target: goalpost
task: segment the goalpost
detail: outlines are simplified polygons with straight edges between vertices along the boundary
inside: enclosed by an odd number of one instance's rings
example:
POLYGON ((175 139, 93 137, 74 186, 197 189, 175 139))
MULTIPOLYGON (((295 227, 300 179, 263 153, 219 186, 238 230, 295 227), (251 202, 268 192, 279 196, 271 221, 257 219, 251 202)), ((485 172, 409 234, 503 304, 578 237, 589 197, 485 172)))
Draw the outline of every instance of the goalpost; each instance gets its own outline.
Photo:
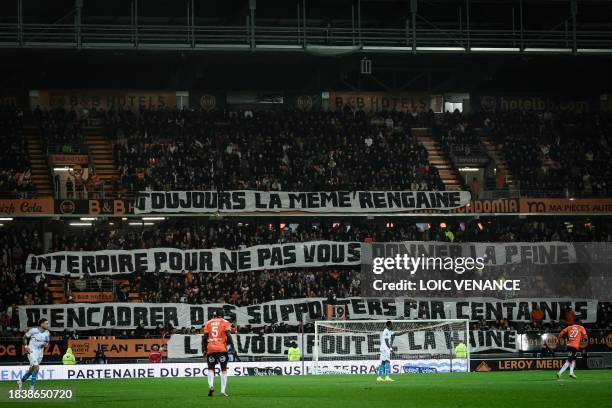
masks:
POLYGON ((392 346, 391 363, 393 371, 403 373, 454 372, 470 372, 469 320, 459 319, 447 319, 443 320, 359 320, 316 321, 313 351, 313 373, 362 373, 369 372, 380 364, 380 349, 381 335, 388 321, 392 323, 392 331, 396 333, 405 332, 394 337, 392 346), (461 343, 465 346, 464 352, 461 346, 457 347, 461 343))

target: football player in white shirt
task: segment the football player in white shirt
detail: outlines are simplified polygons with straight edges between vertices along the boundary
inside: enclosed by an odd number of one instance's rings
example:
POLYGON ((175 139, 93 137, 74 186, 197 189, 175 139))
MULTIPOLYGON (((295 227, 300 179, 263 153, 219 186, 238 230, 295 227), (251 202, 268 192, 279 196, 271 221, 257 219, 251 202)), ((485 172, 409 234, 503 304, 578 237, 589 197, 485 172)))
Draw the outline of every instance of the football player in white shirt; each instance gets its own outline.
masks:
POLYGON ((44 350, 50 341, 50 334, 48 330, 49 323, 47 319, 44 318, 38 321, 38 327, 33 328, 28 331, 23 338, 23 342, 30 366, 28 370, 21 379, 17 381, 18 388, 22 390, 23 383, 30 377, 30 389, 33 390, 35 385, 40 364, 43 358, 44 350))
POLYGON ((409 330, 394 332, 392 329, 392 321, 387 321, 385 326, 386 326, 381 335, 380 340, 380 357, 381 363, 377 371, 378 376, 376 381, 383 382, 381 381, 391 382, 395 381, 389 377, 391 369, 390 361, 394 337, 407 333, 409 330), (383 372, 385 375, 385 379, 382 378, 383 372))

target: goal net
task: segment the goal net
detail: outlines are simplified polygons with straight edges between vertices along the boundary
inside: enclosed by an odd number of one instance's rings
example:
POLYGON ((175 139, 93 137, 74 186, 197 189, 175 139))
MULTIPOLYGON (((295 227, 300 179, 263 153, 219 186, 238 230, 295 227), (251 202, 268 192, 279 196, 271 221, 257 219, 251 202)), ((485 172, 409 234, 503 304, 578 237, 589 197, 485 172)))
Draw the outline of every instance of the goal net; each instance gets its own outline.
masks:
POLYGON ((390 359, 392 373, 465 372, 469 371, 469 320, 373 320, 319 321, 315 322, 315 335, 313 349, 313 373, 354 373, 358 374, 373 373, 381 363, 381 349, 382 335, 387 323, 391 321, 391 331, 396 334, 391 338, 392 348, 390 359))

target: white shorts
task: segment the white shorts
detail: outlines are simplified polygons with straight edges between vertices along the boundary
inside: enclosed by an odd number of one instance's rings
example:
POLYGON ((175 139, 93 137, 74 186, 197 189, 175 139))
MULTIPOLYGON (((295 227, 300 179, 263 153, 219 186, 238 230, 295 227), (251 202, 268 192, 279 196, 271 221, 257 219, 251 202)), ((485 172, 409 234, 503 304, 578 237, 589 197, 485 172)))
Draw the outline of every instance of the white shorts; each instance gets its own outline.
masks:
POLYGON ((380 354, 380 360, 383 361, 390 361, 391 359, 390 360, 391 353, 389 349, 381 349, 380 354))
POLYGON ((39 352, 29 352, 27 355, 30 365, 30 366, 39 365, 40 365, 41 362, 43 358, 43 352, 41 351, 39 352))

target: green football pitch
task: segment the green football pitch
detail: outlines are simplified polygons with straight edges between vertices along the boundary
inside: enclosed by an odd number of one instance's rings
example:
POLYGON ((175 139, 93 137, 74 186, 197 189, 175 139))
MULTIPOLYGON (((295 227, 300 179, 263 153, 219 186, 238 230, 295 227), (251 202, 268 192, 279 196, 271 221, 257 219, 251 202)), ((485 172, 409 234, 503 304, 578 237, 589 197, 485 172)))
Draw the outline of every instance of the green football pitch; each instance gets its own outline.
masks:
MULTIPOLYGON (((416 374, 396 375, 394 383, 377 383, 373 376, 353 375, 297 376, 245 377, 230 377, 228 381, 228 399, 218 395, 219 379, 215 379, 216 393, 211 399, 207 395, 207 378, 55 381, 40 381, 38 389, 51 389, 70 388, 75 391, 76 400, 72 402, 56 403, 36 403, 24 406, 61 407, 156 408, 217 406, 254 407, 290 407, 294 408, 327 407, 339 408, 346 407, 407 407, 508 408, 535 407, 539 408, 612 407, 612 370, 577 372, 578 380, 569 379, 566 372, 564 379, 556 380, 554 371, 496 372, 460 374, 416 374)), ((7 389, 15 383, 1 382, 0 389, 4 395, 1 407, 18 406, 23 404, 6 402, 7 389)))

